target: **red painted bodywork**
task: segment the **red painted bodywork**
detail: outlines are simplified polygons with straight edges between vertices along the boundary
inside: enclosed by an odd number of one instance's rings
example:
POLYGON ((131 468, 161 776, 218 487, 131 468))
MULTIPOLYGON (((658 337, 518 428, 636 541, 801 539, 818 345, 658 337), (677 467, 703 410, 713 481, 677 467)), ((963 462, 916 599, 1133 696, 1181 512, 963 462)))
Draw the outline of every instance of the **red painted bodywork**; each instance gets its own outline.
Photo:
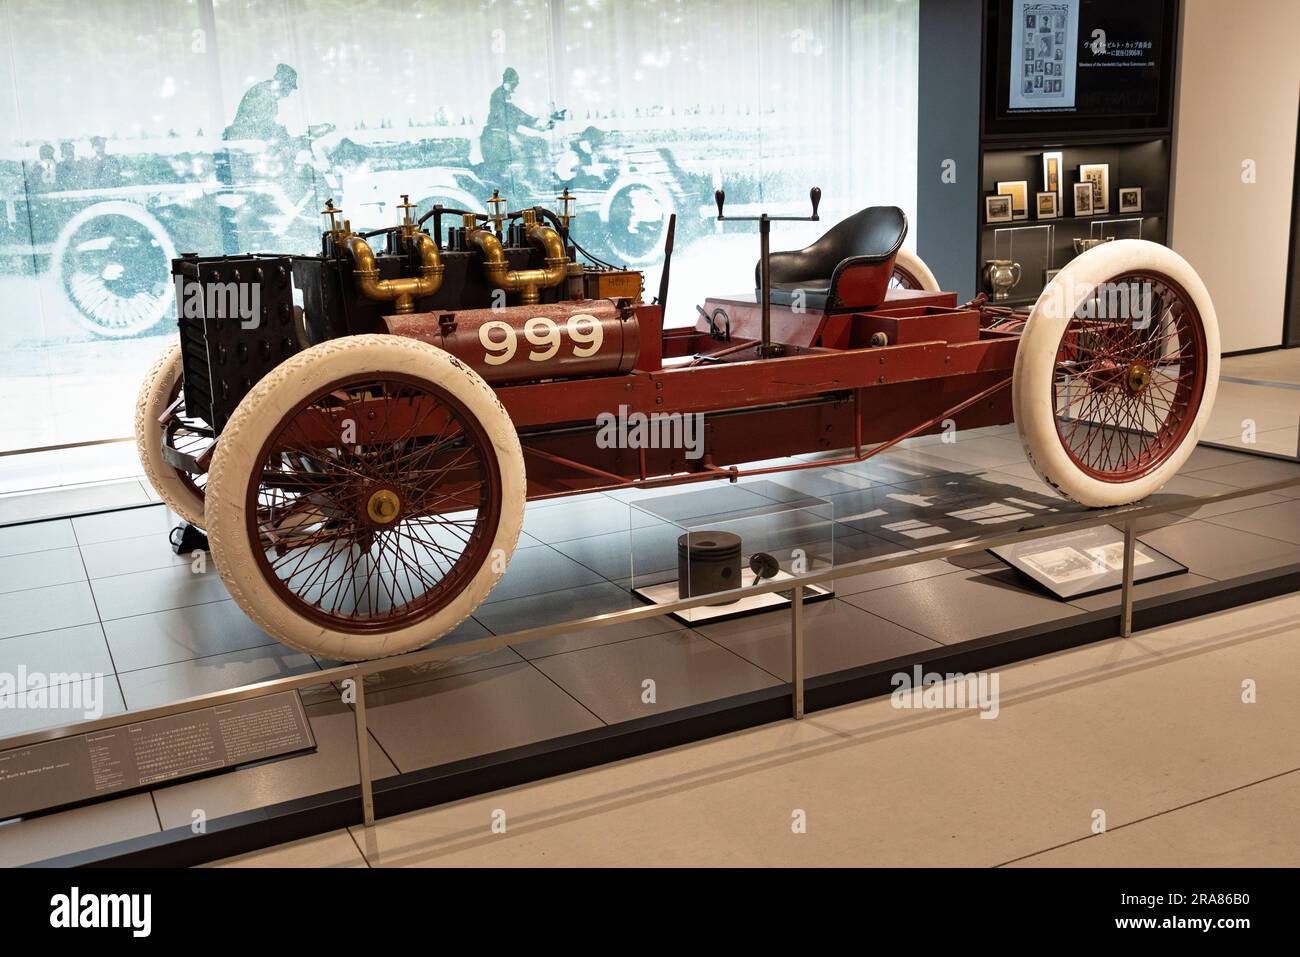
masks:
MULTIPOLYGON (((982 327, 979 309, 958 309, 955 294, 892 289, 880 308, 863 312, 797 312, 786 306, 771 306, 772 340, 784 346, 783 356, 756 359, 760 310, 752 295, 708 300, 706 310, 722 305, 731 318, 731 341, 715 340, 702 317, 696 328, 662 328, 658 306, 636 306, 639 350, 631 357, 619 346, 617 367, 631 371, 592 375, 558 355, 549 380, 499 385, 494 389, 518 430, 525 454, 530 499, 640 484, 674 484, 750 474, 742 463, 847 449, 846 458, 862 458, 877 444, 938 429, 949 412, 961 429, 1011 422, 1009 382, 1020 337, 982 327), (704 457, 691 460, 681 448, 601 448, 597 443, 597 416, 637 413, 703 413, 704 457), (889 345, 870 347, 873 332, 885 332, 889 345)), ((431 340, 439 335, 436 314, 389 320, 391 332, 431 340)), ((790 460, 789 469, 825 463, 790 460)), ((512 307, 503 313, 522 316, 530 307, 512 307)), ((461 358, 479 370, 467 347, 461 358)), ((563 307, 571 313, 581 304, 568 302, 563 307)), ((616 359, 613 347, 604 361, 616 359)))

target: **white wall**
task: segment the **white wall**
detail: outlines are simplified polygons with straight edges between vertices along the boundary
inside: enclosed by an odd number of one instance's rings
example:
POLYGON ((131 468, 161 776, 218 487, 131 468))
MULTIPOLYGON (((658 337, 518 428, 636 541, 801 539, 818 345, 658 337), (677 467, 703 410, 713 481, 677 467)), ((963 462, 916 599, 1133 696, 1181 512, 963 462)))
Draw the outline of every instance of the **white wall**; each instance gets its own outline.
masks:
POLYGON ((1173 162, 1172 245, 1203 277, 1215 303, 1225 352, 1280 345, 1282 332, 1297 130, 1297 98, 1300 93, 1300 1, 1287 0, 1184 0, 1173 162), (1243 183, 1243 162, 1254 160, 1256 182, 1243 183))

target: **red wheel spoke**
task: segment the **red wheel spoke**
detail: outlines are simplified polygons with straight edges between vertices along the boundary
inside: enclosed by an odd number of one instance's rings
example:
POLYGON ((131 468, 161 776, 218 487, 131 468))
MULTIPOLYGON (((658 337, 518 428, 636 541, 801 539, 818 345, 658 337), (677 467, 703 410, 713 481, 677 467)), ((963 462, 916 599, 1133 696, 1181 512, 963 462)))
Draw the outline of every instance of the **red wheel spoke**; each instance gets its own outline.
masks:
MULTIPOLYGON (((1131 321, 1075 315, 1063 332, 1052 383, 1057 429, 1064 449, 1084 472, 1103 481, 1128 482, 1158 466, 1178 447, 1197 410, 1206 363, 1204 331, 1189 295, 1176 283, 1155 274, 1135 273, 1109 279, 1109 285, 1127 285, 1130 305, 1145 291, 1150 291, 1148 323, 1140 327, 1131 321)), ((1101 297, 1093 296, 1091 302, 1101 304, 1101 297)))
POLYGON ((268 543, 262 566, 264 576, 298 612, 330 628, 353 633, 399 628, 431 616, 451 601, 488 558, 500 513, 500 474, 493 447, 479 422, 444 388, 411 376, 363 374, 329 385, 286 415, 267 438, 249 491, 248 516, 250 532, 268 543), (355 420, 357 441, 320 446, 321 422, 355 420))

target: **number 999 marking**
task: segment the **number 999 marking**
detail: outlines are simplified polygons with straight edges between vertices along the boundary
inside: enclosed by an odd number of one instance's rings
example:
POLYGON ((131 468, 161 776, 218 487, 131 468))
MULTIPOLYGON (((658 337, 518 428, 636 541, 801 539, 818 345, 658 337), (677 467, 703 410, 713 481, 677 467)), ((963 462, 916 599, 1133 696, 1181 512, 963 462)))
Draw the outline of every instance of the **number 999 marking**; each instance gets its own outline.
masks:
MULTIPOLYGON (((566 321, 563 332, 554 320, 544 317, 534 317, 525 322, 523 328, 524 337, 531 349, 528 356, 530 361, 544 362, 555 357, 560 351, 565 334, 572 345, 572 355, 577 358, 587 358, 599 352, 603 343, 603 328, 599 320, 588 314, 575 314, 566 321)), ((491 320, 479 326, 479 341, 485 352, 484 362, 489 365, 500 365, 510 362, 518 350, 518 333, 514 325, 503 320, 491 320)))

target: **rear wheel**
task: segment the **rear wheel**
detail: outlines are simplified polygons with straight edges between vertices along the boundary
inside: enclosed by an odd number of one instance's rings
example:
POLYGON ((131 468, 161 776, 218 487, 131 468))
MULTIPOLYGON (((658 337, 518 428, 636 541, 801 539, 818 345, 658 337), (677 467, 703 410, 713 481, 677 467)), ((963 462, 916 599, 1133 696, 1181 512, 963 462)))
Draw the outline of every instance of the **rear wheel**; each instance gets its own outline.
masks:
POLYGON ((135 436, 139 458, 146 477, 165 504, 185 521, 200 527, 204 526, 204 493, 206 475, 178 469, 163 457, 163 446, 167 445, 196 459, 202 457, 212 445, 211 433, 202 422, 192 420, 187 416, 183 390, 180 344, 173 344, 164 351, 146 376, 137 401, 135 424, 135 436))
POLYGON ((1029 459, 1041 477, 1064 495, 1087 506, 1103 507, 1134 502, 1154 493, 1173 477, 1191 453, 1210 414, 1219 376, 1219 337, 1216 315, 1206 288, 1189 264, 1169 248, 1139 239, 1103 243, 1072 260, 1043 291, 1029 316, 1016 356, 1012 393, 1016 422, 1029 459))
POLYGON ((932 272, 920 257, 906 249, 900 248, 895 256, 894 271, 890 287, 895 288, 936 292, 940 291, 939 285, 932 272))
POLYGON ((208 491, 209 538, 219 571, 236 602, 268 633, 296 648, 335 659, 358 660, 412 651, 445 634, 469 616, 500 578, 516 544, 523 518, 525 484, 522 451, 509 416, 481 377, 447 353, 423 342, 386 335, 361 335, 316 345, 281 364, 242 399, 226 426, 213 460, 208 491))

